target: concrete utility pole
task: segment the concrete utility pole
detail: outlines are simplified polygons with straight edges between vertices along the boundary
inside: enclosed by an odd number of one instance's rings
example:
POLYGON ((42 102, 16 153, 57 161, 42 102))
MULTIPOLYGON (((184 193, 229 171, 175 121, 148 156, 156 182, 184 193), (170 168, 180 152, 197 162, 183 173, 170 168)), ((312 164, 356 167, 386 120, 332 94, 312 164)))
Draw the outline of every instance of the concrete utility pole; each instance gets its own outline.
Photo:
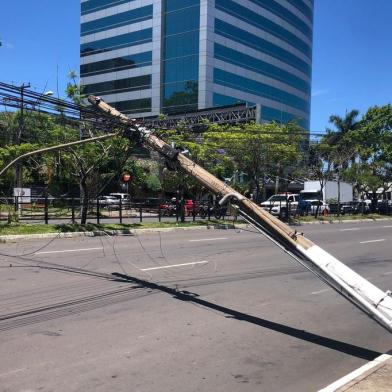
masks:
MULTIPOLYGON (((30 83, 26 84, 23 83, 19 88, 21 97, 20 106, 20 113, 19 126, 18 130, 16 134, 16 144, 19 145, 21 144, 21 140, 24 132, 24 90, 31 87, 30 83)), ((23 185, 22 175, 23 169, 22 165, 18 162, 15 166, 15 187, 21 189, 23 185)), ((20 214, 20 209, 19 196, 17 202, 18 206, 18 211, 20 214)))
POLYGON ((131 135, 140 140, 149 148, 160 153, 171 164, 183 170, 215 194, 222 197, 221 204, 230 200, 237 208, 240 215, 247 221, 290 256, 345 298, 390 332, 392 332, 392 297, 390 291, 384 292, 308 239, 303 235, 273 216, 201 167, 184 155, 151 133, 151 131, 138 124, 104 102, 99 97, 89 96, 88 101, 103 112, 111 115, 130 127, 131 135))
MULTIPOLYGON (((24 90, 31 87, 30 83, 24 84, 24 83, 19 87, 20 91, 20 109, 19 128, 16 134, 16 144, 19 146, 21 143, 24 130, 24 90)), ((15 188, 22 188, 22 165, 18 163, 18 164, 15 165, 15 188)))

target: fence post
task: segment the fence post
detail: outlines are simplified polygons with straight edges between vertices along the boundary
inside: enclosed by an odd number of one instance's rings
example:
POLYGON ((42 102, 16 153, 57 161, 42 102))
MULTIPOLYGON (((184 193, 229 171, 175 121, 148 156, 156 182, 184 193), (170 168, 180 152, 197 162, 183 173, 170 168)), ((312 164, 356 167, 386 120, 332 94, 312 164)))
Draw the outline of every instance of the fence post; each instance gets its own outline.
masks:
POLYGON ((18 210, 18 196, 15 196, 14 199, 14 208, 17 213, 18 210))
POLYGON ((208 201, 207 208, 208 217, 208 221, 212 220, 211 219, 211 203, 212 202, 208 201))
POLYGON ((122 200, 120 197, 119 202, 119 219, 121 225, 123 223, 122 216, 122 200))
POLYGON ((97 197, 96 202, 96 215, 97 225, 101 224, 100 223, 100 210, 99 197, 97 197))
POLYGON ((45 224, 48 224, 49 219, 48 212, 48 197, 46 192, 45 194, 45 199, 44 210, 44 214, 45 224))
POLYGON ((143 219, 142 216, 142 204, 140 204, 139 213, 139 217, 141 223, 143 219))
POLYGON ((161 205, 159 205, 158 210, 158 217, 160 223, 161 221, 161 205))
POLYGON ((196 217, 195 204, 196 203, 193 203, 192 208, 192 217, 194 223, 196 219, 195 219, 196 217))
POLYGON ((72 223, 75 224, 75 208, 74 199, 72 196, 71 207, 71 215, 72 223))
POLYGON ((179 220, 180 206, 178 199, 176 201, 176 222, 180 221, 179 220))

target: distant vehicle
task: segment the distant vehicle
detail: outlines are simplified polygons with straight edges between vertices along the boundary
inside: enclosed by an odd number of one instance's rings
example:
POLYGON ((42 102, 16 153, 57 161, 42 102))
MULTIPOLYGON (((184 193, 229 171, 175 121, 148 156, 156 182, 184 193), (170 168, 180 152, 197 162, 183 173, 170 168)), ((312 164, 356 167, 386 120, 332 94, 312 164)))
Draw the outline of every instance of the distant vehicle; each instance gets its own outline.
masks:
POLYGON ((195 209, 195 204, 192 199, 186 199, 185 202, 185 214, 188 216, 192 215, 193 211, 194 207, 195 209))
MULTIPOLYGON (((336 181, 327 181, 321 192, 321 186, 319 181, 304 181, 304 190, 300 191, 301 200, 320 200, 326 203, 331 199, 338 200, 338 185, 336 181)), ((340 184, 340 203, 348 203, 353 201, 353 187, 350 183, 342 182, 340 184)))
POLYGON ((130 202, 131 198, 130 195, 126 193, 110 193, 109 196, 112 196, 118 199, 127 200, 129 200, 130 202))
POLYGON ((330 210, 328 204, 320 200, 308 200, 303 210, 304 214, 307 215, 315 215, 317 211, 317 215, 322 215, 329 214, 330 210))
POLYGON ((299 199, 299 194, 283 193, 281 194, 273 195, 266 201, 261 203, 260 206, 265 210, 269 212, 273 215, 281 217, 285 217, 287 214, 287 207, 291 213, 295 213, 297 211, 299 199))
POLYGON ((110 207, 118 207, 119 203, 119 199, 112 196, 101 196, 100 198, 99 196, 98 202, 100 206, 109 208, 110 207))
POLYGON ((111 193, 108 195, 117 199, 118 204, 120 203, 120 199, 123 207, 130 207, 131 202, 131 198, 129 194, 125 193, 111 193))

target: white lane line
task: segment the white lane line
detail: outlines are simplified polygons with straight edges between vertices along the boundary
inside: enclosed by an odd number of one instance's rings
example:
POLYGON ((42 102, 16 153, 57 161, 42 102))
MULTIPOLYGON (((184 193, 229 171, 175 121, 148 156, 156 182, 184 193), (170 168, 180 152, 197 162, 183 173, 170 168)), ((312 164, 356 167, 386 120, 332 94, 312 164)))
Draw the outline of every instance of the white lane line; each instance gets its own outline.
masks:
POLYGON ((229 238, 225 238, 221 237, 223 238, 213 238, 199 239, 189 240, 189 242, 194 242, 209 241, 223 240, 227 240, 229 238))
POLYGON ((388 354, 382 354, 382 355, 364 365, 336 381, 328 386, 324 388, 319 390, 318 392, 334 392, 343 387, 348 385, 348 383, 359 377, 364 374, 364 373, 381 366, 385 361, 389 360, 392 356, 388 354))
POLYGON ((182 263, 183 264, 170 265, 155 267, 141 269, 141 271, 148 271, 162 269, 172 268, 177 267, 194 265, 199 264, 205 264, 209 262, 207 261, 198 261, 200 262, 182 263))
POLYGON ((33 254, 45 254, 62 253, 72 252, 85 251, 96 250, 100 250, 104 249, 102 247, 92 248, 74 249, 67 250, 49 251, 37 252, 33 254))
POLYGON ((328 288, 325 289, 317 291, 311 292, 311 295, 315 295, 323 293, 332 290, 328 288))
POLYGON ((392 228, 392 225, 388 226, 383 226, 383 228, 392 228))
POLYGON ((392 271, 388 271, 390 272, 386 272, 381 275, 392 275, 392 271))
POLYGON ((340 231, 356 231, 361 229, 359 228, 349 228, 345 229, 340 229, 340 231))
POLYGON ((384 239, 377 239, 375 240, 371 240, 359 242, 361 244, 371 243, 376 242, 381 242, 386 240, 384 239))

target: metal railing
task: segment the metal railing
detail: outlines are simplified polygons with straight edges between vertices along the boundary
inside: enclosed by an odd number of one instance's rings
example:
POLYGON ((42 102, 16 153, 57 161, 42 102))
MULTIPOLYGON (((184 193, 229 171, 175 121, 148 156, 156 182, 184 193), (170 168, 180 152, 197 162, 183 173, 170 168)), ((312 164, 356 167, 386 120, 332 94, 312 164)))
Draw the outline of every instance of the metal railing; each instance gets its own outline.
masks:
MULTIPOLYGON (((180 222, 202 220, 225 219, 232 216, 229 208, 223 207, 203 201, 193 200, 191 204, 185 201, 169 202, 162 199, 138 199, 133 201, 118 199, 110 199, 94 198, 88 200, 87 209, 87 221, 97 223, 124 223, 128 224, 142 222, 180 222)), ((7 198, 0 198, 0 222, 13 221, 50 224, 71 223, 80 223, 82 212, 82 200, 78 198, 28 197, 22 196, 7 198)))
MULTIPOLYGON (((203 200, 194 200, 190 203, 184 200, 173 202, 162 199, 136 199, 131 201, 126 199, 107 200, 100 198, 88 199, 87 212, 87 221, 97 223, 122 223, 159 222, 210 220, 235 219, 236 215, 230 208, 220 207, 217 203, 207 202, 203 200)), ((71 223, 80 223, 82 204, 81 199, 75 198, 34 197, 17 196, 8 198, 0 198, 0 222, 13 221, 50 224, 71 223)), ((392 215, 392 201, 379 202, 375 211, 370 205, 363 202, 339 203, 334 203, 327 205, 321 205, 318 210, 315 205, 303 205, 283 201, 265 209, 271 213, 286 221, 304 216, 317 216, 328 216, 347 215, 361 215, 365 216, 371 213, 377 213, 381 215, 392 215)))

